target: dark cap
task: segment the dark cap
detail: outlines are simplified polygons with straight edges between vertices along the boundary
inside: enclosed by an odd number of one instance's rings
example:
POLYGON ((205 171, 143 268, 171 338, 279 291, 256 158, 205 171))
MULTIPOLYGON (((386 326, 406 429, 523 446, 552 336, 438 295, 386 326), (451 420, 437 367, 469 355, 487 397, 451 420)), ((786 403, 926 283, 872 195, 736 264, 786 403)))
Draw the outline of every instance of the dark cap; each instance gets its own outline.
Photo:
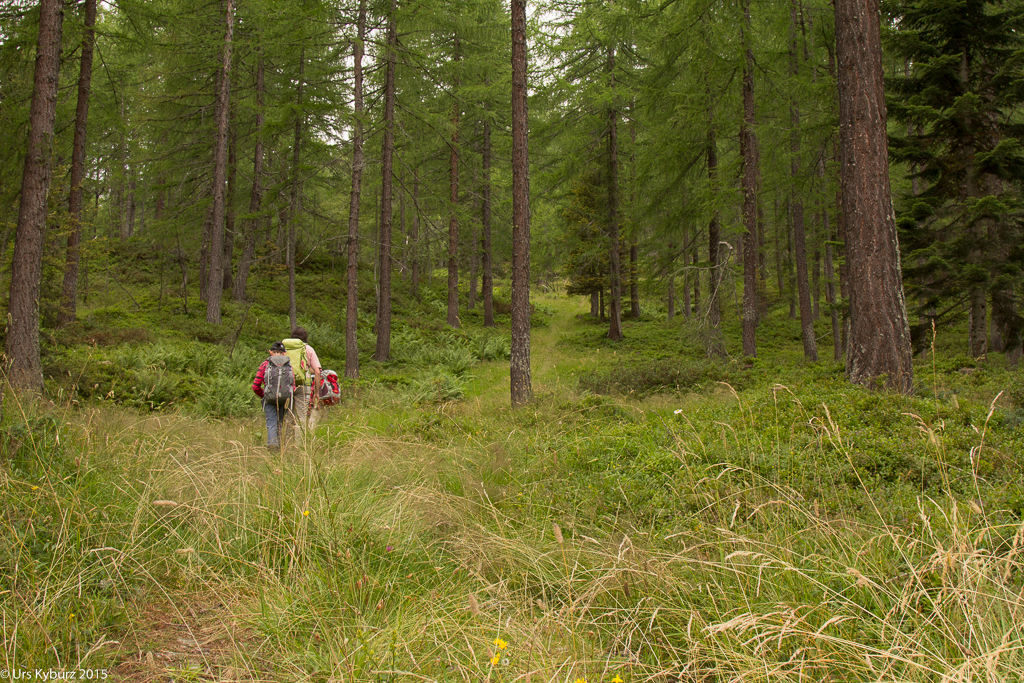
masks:
POLYGON ((270 351, 283 353, 287 351, 286 350, 284 344, 280 341, 275 341, 270 347, 270 351))

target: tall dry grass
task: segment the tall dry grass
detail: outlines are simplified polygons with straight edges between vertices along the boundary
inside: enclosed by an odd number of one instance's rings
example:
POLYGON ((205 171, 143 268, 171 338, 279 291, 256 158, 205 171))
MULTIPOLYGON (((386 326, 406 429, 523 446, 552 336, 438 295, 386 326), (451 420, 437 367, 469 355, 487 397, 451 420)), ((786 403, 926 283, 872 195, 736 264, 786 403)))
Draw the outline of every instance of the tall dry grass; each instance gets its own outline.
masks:
MULTIPOLYGON (((261 432, 256 421, 206 421, 184 416, 149 416, 109 408, 21 415, 26 425, 0 471, 6 569, 0 594, 4 640, 2 667, 108 667, 130 680, 395 681, 819 681, 1010 681, 1024 679, 1020 620, 1024 527, 998 522, 974 501, 923 497, 907 525, 891 524, 884 500, 873 500, 879 511, 828 513, 787 486, 730 463, 706 464, 697 437, 678 440, 678 488, 697 492, 728 479, 729 493, 705 496, 697 527, 676 533, 626 523, 599 524, 584 510, 552 505, 552 490, 573 488, 572 478, 537 486, 551 461, 509 462, 510 426, 504 413, 477 407, 437 407, 432 417, 387 415, 384 401, 359 410, 383 412, 358 424, 389 422, 388 430, 357 426, 350 411, 331 414, 312 437, 274 454, 260 447, 261 432), (170 615, 183 639, 212 644, 170 659, 174 647, 144 617, 156 608, 170 615)), ((737 424, 722 426, 722 440, 768 458, 773 434, 755 436, 737 424)), ((840 449, 851 449, 840 425, 818 419, 819 437, 840 449)))

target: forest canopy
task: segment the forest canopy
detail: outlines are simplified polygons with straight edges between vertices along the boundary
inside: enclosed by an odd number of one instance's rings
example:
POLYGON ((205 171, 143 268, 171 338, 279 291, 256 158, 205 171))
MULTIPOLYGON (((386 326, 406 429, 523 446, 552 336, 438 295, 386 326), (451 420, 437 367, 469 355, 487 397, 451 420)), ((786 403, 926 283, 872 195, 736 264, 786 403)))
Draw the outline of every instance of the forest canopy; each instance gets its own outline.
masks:
MULTIPOLYGON (((807 0, 752 5, 745 0, 531 4, 524 30, 529 164, 517 175, 514 167, 514 7, 492 0, 410 3, 400 0, 41 1, 0 5, 0 249, 8 313, 7 348, 15 383, 40 386, 39 330, 72 325, 95 284, 88 277, 120 243, 143 243, 187 312, 192 287, 210 324, 221 324, 222 299, 247 302, 254 279, 288 273, 290 320, 298 315, 294 273, 325 258, 347 271, 350 377, 359 374, 354 340, 360 311, 373 317, 377 360, 388 359, 393 272, 415 292, 437 269, 447 272, 446 323, 458 328, 461 312, 482 302, 493 325, 493 284, 514 272, 515 177, 523 177, 526 274, 511 292, 554 286, 591 298, 592 314, 608 322, 610 339, 622 337, 622 319, 650 315, 701 319, 709 357, 723 354, 722 317, 743 323, 743 355, 757 356, 757 326, 770 305, 782 302, 799 321, 806 359, 845 358, 852 378, 859 373, 858 303, 877 298, 862 288, 860 240, 879 235, 901 248, 890 257, 894 349, 919 350, 933 329, 967 322, 971 357, 1004 351, 1012 363, 1020 356, 1024 322, 1019 311, 1021 236, 1021 3, 978 0, 885 1, 877 12, 842 15, 843 6, 807 0), (873 150, 887 171, 882 209, 862 233, 858 206, 872 202, 842 181, 843 169, 863 167, 843 145, 843 110, 857 99, 842 92, 876 77, 881 147, 873 150), (863 20, 877 26, 878 45, 843 47, 841 28, 863 20), (358 300, 359 274, 373 281, 372 301, 358 300), (860 48, 878 59, 849 59, 860 48), (822 318, 830 322, 823 336, 813 326, 822 318), (49 81, 39 74, 52 54, 49 81), (894 211, 897 229, 883 227, 894 211)), ((868 374, 900 374, 900 364, 868 374)))

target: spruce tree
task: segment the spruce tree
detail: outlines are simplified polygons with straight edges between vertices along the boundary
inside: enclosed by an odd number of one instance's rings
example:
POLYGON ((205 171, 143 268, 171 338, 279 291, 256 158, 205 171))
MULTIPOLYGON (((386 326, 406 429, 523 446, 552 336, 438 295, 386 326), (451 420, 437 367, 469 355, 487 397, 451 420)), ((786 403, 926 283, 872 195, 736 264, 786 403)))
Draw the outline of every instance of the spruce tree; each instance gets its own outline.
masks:
POLYGON ((912 295, 925 318, 914 332, 919 339, 932 323, 962 315, 960 303, 966 303, 970 323, 968 350, 974 358, 986 355, 989 301, 995 329, 1008 351, 1019 350, 1024 322, 1018 312, 1013 288, 1024 267, 1021 224, 1014 217, 1021 208, 1019 185, 1024 178, 1024 157, 1019 142, 1020 128, 1015 116, 1024 100, 1022 88, 1024 9, 1019 3, 990 0, 908 0, 900 5, 888 41, 898 59, 911 66, 889 81, 889 112, 901 124, 892 138, 892 156, 907 165, 919 191, 902 198, 899 220, 908 254, 906 260, 912 295))

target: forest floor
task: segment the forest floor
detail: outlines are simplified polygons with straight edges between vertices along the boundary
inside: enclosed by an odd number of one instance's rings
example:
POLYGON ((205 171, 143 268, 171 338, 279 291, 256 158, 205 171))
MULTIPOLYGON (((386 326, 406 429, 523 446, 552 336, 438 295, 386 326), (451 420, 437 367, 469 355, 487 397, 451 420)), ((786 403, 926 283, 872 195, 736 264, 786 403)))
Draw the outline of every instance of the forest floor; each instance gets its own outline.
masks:
MULTIPOLYGON (((756 360, 711 362, 699 355, 700 331, 684 321, 626 320, 626 343, 611 344, 580 298, 540 296, 532 341, 534 402, 518 410, 509 406, 508 361, 493 360, 416 379, 413 366, 376 367, 323 417, 314 435, 277 453, 265 450, 261 415, 212 419, 184 411, 144 412, 100 402, 23 408, 21 420, 9 429, 10 463, 4 474, 6 564, 16 569, 0 591, 5 627, 4 667, 94 668, 122 681, 545 681, 906 680, 1007 680, 1024 672, 1022 529, 1024 436, 1007 372, 941 354, 918 364, 922 387, 914 398, 871 392, 847 384, 839 364, 795 362, 785 317, 765 321, 765 338, 790 342, 771 346, 756 360), (436 386, 436 400, 423 399, 422 386, 436 386)), ((431 353, 450 353, 446 336, 431 353)))
MULTIPOLYGON (((213 584, 181 590, 159 586, 133 602, 127 614, 127 629, 117 643, 111 643, 113 660, 118 662, 111 672, 116 679, 131 683, 203 679, 224 682, 259 680, 260 672, 247 670, 244 663, 260 648, 260 637, 245 626, 253 617, 253 585, 231 588, 217 584, 213 584)), ((588 364, 576 355, 563 352, 557 343, 575 326, 576 320, 589 312, 582 299, 562 299, 557 304, 549 326, 535 330, 531 336, 533 387, 538 394, 552 394, 561 391, 567 372, 571 382, 577 367, 581 372, 588 364)), ((456 410, 486 415, 508 401, 508 363, 492 362, 475 368, 473 377, 468 386, 466 403, 456 410)), ((237 454, 237 427, 218 434, 215 429, 207 446, 213 453, 237 454)), ((389 467, 399 470, 417 467, 421 458, 417 451, 407 451, 392 445, 388 450, 389 467)), ((359 422, 357 401, 329 408, 330 418, 324 424, 359 422)), ((246 448, 245 458, 273 462, 277 456, 267 454, 263 446, 246 448)), ((306 446, 292 443, 291 447, 299 457, 315 457, 306 446)), ((482 440, 491 442, 493 435, 484 433, 482 440)), ((262 427, 262 416, 252 420, 262 427)), ((181 453, 187 452, 188 445, 181 444, 181 453)))

